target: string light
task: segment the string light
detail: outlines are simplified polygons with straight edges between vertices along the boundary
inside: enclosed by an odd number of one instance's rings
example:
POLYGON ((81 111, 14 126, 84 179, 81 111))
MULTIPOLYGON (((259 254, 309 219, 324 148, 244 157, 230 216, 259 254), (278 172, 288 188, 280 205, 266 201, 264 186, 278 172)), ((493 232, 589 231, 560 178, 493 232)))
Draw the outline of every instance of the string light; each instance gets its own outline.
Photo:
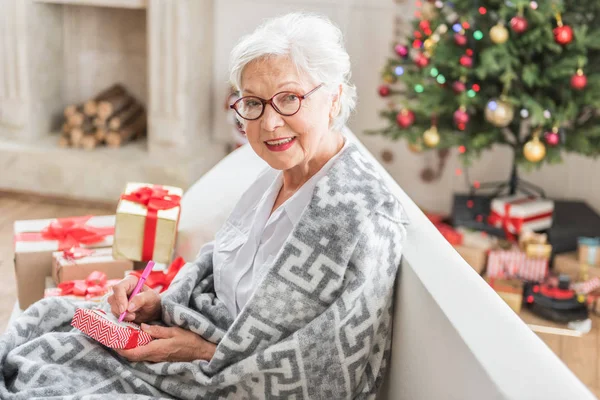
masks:
POLYGON ((483 37, 483 33, 479 30, 478 30, 474 32, 473 37, 477 40, 481 40, 483 37))
POLYGON ((485 7, 481 7, 479 8, 479 12, 481 15, 485 15, 487 13, 487 9, 485 7))
POLYGON ((470 24, 469 23, 465 21, 465 22, 462 23, 462 27, 465 29, 469 29, 470 28, 470 24))
POLYGON ((478 84, 473 84, 472 86, 472 90, 476 91, 474 92, 479 92, 480 90, 480 85, 478 84))
POLYGON ((422 41, 417 39, 418 40, 414 40, 412 46, 416 49, 421 48, 423 44, 422 41))
POLYGON ((458 148, 458 150, 460 154, 464 154, 466 151, 466 147, 464 145, 460 145, 458 148))
POLYGON ((458 168, 455 171, 456 176, 458 176, 462 175, 462 169, 458 168))
POLYGON ((404 68, 401 66, 397 66, 394 70, 395 74, 398 76, 400 76, 404 74, 404 68))
POLYGON ((432 77, 436 77, 439 73, 438 69, 434 67, 430 71, 430 73, 432 77))
POLYGON ((470 89, 467 93, 468 97, 473 98, 476 96, 476 92, 474 90, 470 89))
MULTIPOLYGON (((474 207, 474 201, 472 200, 467 200, 467 207, 471 209, 472 208, 474 207)), ((456 170, 459 171, 460 171, 460 169, 456 170)), ((460 175, 459 173, 458 175, 460 175)))
POLYGON ((454 32, 458 33, 462 30, 462 26, 459 23, 455 23, 457 24, 454 24, 452 28, 454 32))
POLYGON ((446 78, 442 75, 440 75, 442 74, 438 75, 436 79, 438 83, 443 84, 446 82, 446 78))
POLYGON ((424 91, 424 87, 420 84, 416 84, 418 85, 415 85, 414 90, 418 93, 422 93, 424 91))

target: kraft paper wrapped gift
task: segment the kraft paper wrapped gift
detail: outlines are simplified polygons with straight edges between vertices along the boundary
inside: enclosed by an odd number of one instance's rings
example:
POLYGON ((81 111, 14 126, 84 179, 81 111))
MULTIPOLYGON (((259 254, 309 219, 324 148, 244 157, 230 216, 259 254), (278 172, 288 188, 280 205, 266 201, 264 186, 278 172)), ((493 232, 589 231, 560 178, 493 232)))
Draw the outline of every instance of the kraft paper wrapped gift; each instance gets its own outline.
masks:
POLYGON ((482 273, 486 265, 487 257, 487 250, 480 248, 462 245, 457 246, 453 246, 456 250, 463 258, 478 274, 482 273))
POLYGON ((14 234, 15 272, 17 283, 19 307, 23 310, 44 296, 45 277, 52 275, 52 253, 58 251, 69 249, 75 246, 91 248, 112 246, 115 221, 115 215, 107 216, 92 216, 52 219, 30 220, 15 221, 14 226, 14 234))
POLYGON ((523 295, 524 285, 522 281, 515 279, 497 279, 489 277, 485 279, 492 288, 509 306, 512 309, 518 314, 521 310, 523 299, 523 295))
POLYGON ((488 222, 493 225, 504 230, 507 237, 510 239, 524 231, 538 231, 550 228, 552 226, 552 222, 554 207, 554 201, 536 197, 529 197, 517 195, 497 198, 491 201, 491 213, 488 218, 488 222))
POLYGON ((130 349, 150 343, 154 339, 149 334, 145 332, 136 324, 128 322, 118 322, 118 320, 114 315, 105 313, 102 309, 87 309, 77 308, 74 316, 71 325, 90 337, 107 347, 115 349, 130 349))
POLYGON ((119 203, 117 209, 113 254, 116 259, 127 259, 137 261, 153 261, 166 264, 170 263, 172 259, 180 213, 180 199, 183 193, 182 189, 169 186, 152 185, 141 183, 128 183, 119 203))
POLYGON ((577 252, 573 252, 556 255, 554 259, 553 270, 555 274, 565 274, 570 276, 572 282, 584 281, 596 277, 600 277, 600 267, 589 266, 587 263, 580 263, 577 252))
POLYGON ((106 274, 107 279, 122 279, 126 271, 133 269, 133 262, 125 259, 115 260, 113 256, 111 247, 92 249, 80 248, 74 248, 53 253, 53 257, 52 276, 56 284, 69 281, 86 279, 93 271, 100 271, 106 274))

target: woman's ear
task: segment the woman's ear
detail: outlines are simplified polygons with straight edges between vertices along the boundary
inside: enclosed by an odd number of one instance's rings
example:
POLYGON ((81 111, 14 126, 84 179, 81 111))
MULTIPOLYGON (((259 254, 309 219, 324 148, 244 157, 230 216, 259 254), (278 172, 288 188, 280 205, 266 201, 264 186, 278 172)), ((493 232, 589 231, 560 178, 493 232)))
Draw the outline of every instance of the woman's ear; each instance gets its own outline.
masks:
POLYGON ((343 89, 342 84, 340 84, 337 91, 332 96, 332 102, 329 116, 331 121, 336 118, 339 114, 341 109, 341 97, 343 89))

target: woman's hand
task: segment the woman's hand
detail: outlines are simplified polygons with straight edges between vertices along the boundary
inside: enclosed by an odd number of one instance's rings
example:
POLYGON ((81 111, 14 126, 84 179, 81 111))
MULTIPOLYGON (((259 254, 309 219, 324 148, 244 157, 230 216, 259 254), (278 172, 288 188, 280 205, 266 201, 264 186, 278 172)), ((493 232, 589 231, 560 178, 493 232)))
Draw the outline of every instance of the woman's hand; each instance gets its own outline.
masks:
POLYGON ((134 276, 128 276, 112 288, 113 294, 106 299, 111 307, 111 312, 118 317, 126 310, 128 311, 123 320, 139 323, 160 320, 162 313, 161 302, 161 298, 155 291, 144 285, 138 294, 128 301, 128 297, 131 293, 137 284, 138 278, 134 276))
POLYGON ((215 353, 216 345, 203 339, 203 338, 193 332, 177 327, 150 326, 143 323, 141 326, 143 331, 148 333, 156 339, 146 345, 127 350, 114 350, 120 355, 131 361, 168 362, 187 362, 197 360, 203 360, 210 361, 215 353))

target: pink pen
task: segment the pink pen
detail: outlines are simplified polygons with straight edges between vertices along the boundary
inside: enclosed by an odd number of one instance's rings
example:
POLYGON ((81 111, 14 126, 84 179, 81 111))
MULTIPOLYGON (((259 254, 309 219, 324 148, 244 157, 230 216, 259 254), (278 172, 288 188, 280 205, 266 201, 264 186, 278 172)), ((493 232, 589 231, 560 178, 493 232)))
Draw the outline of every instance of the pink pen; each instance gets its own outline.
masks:
MULTIPOLYGON (((139 279, 137 284, 131 294, 129 298, 129 300, 139 293, 145 281, 151 272, 155 264, 153 261, 149 261, 142 274, 140 279, 139 279)), ((127 312, 127 310, 120 315, 119 320, 117 321, 122 322, 127 312)))

